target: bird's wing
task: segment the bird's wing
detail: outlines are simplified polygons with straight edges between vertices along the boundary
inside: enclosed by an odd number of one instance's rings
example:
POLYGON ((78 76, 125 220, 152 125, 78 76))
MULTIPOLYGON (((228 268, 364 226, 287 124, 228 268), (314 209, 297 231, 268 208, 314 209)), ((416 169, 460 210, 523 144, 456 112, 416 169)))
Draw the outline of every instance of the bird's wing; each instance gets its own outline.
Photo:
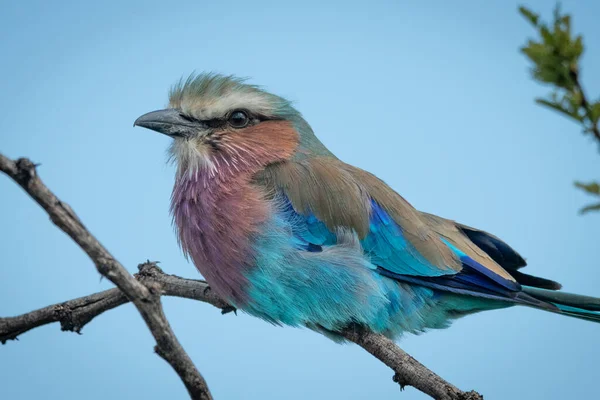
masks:
MULTIPOLYGON (((471 248, 471 255, 475 254, 479 256, 489 257, 508 272, 518 283, 529 286, 553 290, 559 290, 562 286, 555 281, 523 273, 519 269, 527 265, 525 260, 512 248, 506 243, 499 238, 487 232, 462 224, 430 214, 425 213, 421 213, 422 217, 428 221, 428 225, 435 231, 458 248, 471 248)), ((479 259, 480 263, 487 264, 486 259, 479 259)))
MULTIPOLYGON (((483 243, 483 239, 472 240, 462 227, 450 221, 419 212, 383 182, 371 174, 335 159, 327 158, 312 158, 296 162, 287 162, 271 166, 257 176, 257 182, 265 186, 273 196, 279 196, 292 223, 294 234, 299 246, 309 251, 320 251, 320 247, 335 244, 337 229, 352 229, 358 234, 365 253, 380 273, 400 281, 410 282, 438 289, 493 298, 511 298, 522 289, 516 279, 476 242, 483 243)), ((507 256, 516 252, 502 248, 507 256)), ((496 249, 503 246, 496 244, 496 249)))

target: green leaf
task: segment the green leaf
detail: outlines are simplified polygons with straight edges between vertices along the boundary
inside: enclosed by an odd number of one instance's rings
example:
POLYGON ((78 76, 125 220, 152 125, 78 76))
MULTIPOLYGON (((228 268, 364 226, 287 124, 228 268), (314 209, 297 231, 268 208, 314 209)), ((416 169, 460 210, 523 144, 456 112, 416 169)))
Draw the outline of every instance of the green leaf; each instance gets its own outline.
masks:
MULTIPOLYGON (((583 190, 587 193, 596 196, 600 196, 600 184, 597 182, 593 182, 585 184, 580 182, 575 182, 575 186, 583 190)), ((597 203, 586 206, 579 211, 582 214, 592 211, 600 211, 600 203, 597 203)))
POLYGON ((580 182, 574 182, 575 186, 583 190, 589 194, 596 195, 600 195, 600 184, 597 182, 593 182, 585 184, 580 182))
POLYGON ((534 74, 535 78, 543 82, 556 84, 559 78, 559 75, 553 71, 545 69, 535 69, 534 74))
POLYGON ((537 98, 539 99, 535 99, 536 103, 550 108, 568 117, 576 120, 579 122, 583 122, 583 117, 580 116, 576 111, 572 111, 566 108, 562 104, 552 102, 545 99, 537 98))
POLYGON ((523 6, 519 6, 519 11, 525 18, 531 22, 531 24, 537 27, 539 18, 539 15, 534 13, 525 7, 523 6))
POLYGON ((584 50, 583 40, 581 35, 577 37, 574 42, 573 45, 574 56, 578 59, 580 57, 584 50))
POLYGON ((550 45, 554 44, 555 40, 554 41, 554 36, 546 26, 542 26, 540 30, 540 32, 544 41, 544 42, 546 45, 550 45))
POLYGON ((580 210, 580 214, 584 214, 589 212, 592 211, 600 211, 600 203, 595 203, 597 204, 592 204, 584 207, 580 210))
POLYGON ((556 31, 553 36, 556 49, 555 52, 561 56, 561 58, 567 58, 570 51, 570 47, 572 46, 571 40, 569 36, 566 32, 562 31, 556 31))
POLYGON ((527 46, 522 48, 521 51, 530 58, 530 60, 537 64, 538 64, 542 61, 549 56, 550 53, 548 49, 545 45, 533 42, 534 41, 529 41, 527 46))

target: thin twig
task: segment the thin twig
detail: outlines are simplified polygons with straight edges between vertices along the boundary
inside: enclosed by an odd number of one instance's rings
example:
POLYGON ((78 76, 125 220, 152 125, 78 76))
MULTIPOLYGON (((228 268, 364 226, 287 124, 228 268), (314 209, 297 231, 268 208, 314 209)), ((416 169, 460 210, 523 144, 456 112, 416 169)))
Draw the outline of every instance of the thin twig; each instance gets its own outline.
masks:
MULTIPOLYGON (((44 184, 38 177, 35 165, 30 160, 23 158, 13 161, 0 154, 0 170, 4 172, 19 184, 49 215, 52 222, 66 233, 85 251, 95 264, 99 273, 113 282, 128 299, 133 302, 145 321, 156 341, 155 351, 173 367, 185 385, 190 395, 194 399, 210 400, 212 397, 205 381, 177 339, 164 314, 160 299, 160 292, 158 287, 142 284, 131 275, 127 271, 87 229, 69 206, 58 199, 44 184)), ((48 310, 41 314, 47 316, 48 310)))
POLYGON ((402 390, 405 386, 412 386, 436 399, 451 400, 455 399, 466 400, 482 400, 484 397, 475 391, 463 392, 437 375, 400 348, 392 340, 382 335, 366 330, 354 327, 343 332, 342 333, 344 337, 362 347, 393 370, 395 373, 393 380, 399 384, 402 390))
POLYGON ((591 127, 590 129, 594 136, 596 140, 600 143, 600 130, 597 121, 594 120, 593 115, 592 108, 586 96, 582 86, 580 82, 578 69, 576 65, 575 65, 570 68, 569 73, 574 85, 576 90, 580 93, 581 97, 580 102, 585 111, 586 115, 590 121, 591 127))
MULTIPOLYGON (((0 343, 4 344, 9 340, 14 340, 20 335, 32 329, 55 322, 60 322, 61 330, 80 333, 84 326, 97 316, 107 311, 129 302, 126 296, 117 288, 108 290, 45 307, 19 316, 13 317, 0 318, 0 343)), ((174 275, 165 274, 158 266, 156 262, 148 261, 138 266, 139 271, 135 276, 139 281, 149 286, 159 287, 162 295, 192 299, 208 303, 220 309, 225 313, 236 310, 213 292, 205 281, 201 280, 184 279, 174 275)))
POLYGON ((15 340, 19 335, 37 327, 56 322, 59 322, 63 331, 72 331, 80 334, 81 329, 96 316, 106 311, 117 307, 128 302, 128 300, 118 288, 114 288, 101 292, 45 307, 16 317, 12 317, 0 318, 0 341, 3 345, 9 340, 15 340))

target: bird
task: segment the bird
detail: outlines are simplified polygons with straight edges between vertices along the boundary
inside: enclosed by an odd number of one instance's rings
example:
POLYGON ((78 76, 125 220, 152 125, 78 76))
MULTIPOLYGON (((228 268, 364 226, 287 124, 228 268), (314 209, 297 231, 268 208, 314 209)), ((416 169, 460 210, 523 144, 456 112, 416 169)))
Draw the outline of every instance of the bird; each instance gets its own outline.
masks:
POLYGON ((600 298, 562 292, 560 283, 521 272, 526 262, 514 249, 494 235, 460 223, 417 210, 392 188, 374 175, 340 160, 319 140, 308 123, 290 101, 236 76, 202 72, 178 81, 170 90, 168 108, 143 114, 134 124, 172 137, 169 153, 177 167, 170 208, 179 244, 214 291, 237 309, 273 324, 309 328, 337 341, 344 341, 343 331, 352 327, 366 329, 395 340, 406 333, 418 334, 428 330, 446 328, 456 319, 473 313, 520 305, 600 323, 600 298))

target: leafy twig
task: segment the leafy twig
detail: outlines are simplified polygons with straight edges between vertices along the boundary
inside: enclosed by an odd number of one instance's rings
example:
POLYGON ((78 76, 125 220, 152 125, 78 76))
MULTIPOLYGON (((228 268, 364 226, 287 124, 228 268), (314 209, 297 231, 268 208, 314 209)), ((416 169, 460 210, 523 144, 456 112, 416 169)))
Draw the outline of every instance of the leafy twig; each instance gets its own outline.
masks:
MULTIPOLYGON (((600 101, 591 102, 586 95, 581 83, 579 62, 584 50, 583 40, 581 35, 573 37, 571 33, 571 16, 561 13, 559 5, 554 9, 553 23, 549 25, 540 21, 539 15, 524 7, 519 8, 520 13, 530 22, 539 34, 539 38, 535 40, 529 40, 520 50, 533 62, 532 75, 535 80, 553 86, 553 90, 547 98, 536 98, 536 102, 557 112, 575 121, 581 125, 585 134, 591 134, 600 147, 600 101)), ((576 186, 595 196, 600 197, 597 183, 583 184, 575 181, 576 186)), ((583 213, 594 210, 600 210, 600 202, 585 207, 580 211, 583 213)))

